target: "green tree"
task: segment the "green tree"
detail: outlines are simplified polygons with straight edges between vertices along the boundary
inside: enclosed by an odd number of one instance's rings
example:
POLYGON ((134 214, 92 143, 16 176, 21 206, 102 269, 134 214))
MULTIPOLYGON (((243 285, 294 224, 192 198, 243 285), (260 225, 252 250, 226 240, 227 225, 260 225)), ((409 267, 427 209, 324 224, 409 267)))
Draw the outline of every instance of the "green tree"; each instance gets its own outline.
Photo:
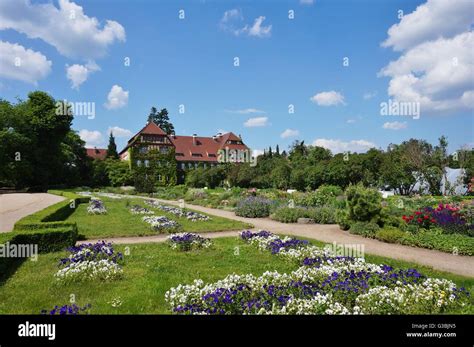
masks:
POLYGON ((115 142, 115 138, 111 130, 109 137, 109 140, 106 157, 109 158, 116 159, 120 158, 119 157, 117 150, 117 147, 115 142))
POLYGON ((154 107, 152 107, 150 111, 150 113, 148 117, 148 121, 152 121, 160 127, 166 134, 170 135, 175 133, 175 130, 173 125, 170 121, 168 114, 168 112, 166 108, 164 108, 159 111, 154 107))

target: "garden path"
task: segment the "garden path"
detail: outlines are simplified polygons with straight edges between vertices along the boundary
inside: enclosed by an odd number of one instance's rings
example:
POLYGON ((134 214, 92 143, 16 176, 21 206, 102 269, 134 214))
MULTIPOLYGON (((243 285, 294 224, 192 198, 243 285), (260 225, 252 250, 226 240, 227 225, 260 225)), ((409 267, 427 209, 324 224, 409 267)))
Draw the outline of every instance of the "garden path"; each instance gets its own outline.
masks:
MULTIPOLYGON (((365 253, 412 262, 431 267, 437 270, 444 271, 464 276, 474 277, 474 257, 458 255, 432 250, 382 242, 374 239, 370 239, 341 230, 338 225, 304 224, 286 224, 266 218, 248 218, 236 216, 233 212, 224 210, 205 207, 196 205, 186 204, 187 207, 200 212, 253 224, 255 230, 267 230, 274 233, 309 238, 328 243, 333 243, 349 245, 364 245, 365 253)), ((110 238, 106 241, 123 244, 128 243, 162 242, 166 240, 166 235, 159 235, 155 236, 110 238)), ((223 232, 199 233, 206 237, 219 237, 238 236, 238 231, 221 231, 223 232)), ((178 201, 154 199, 162 203, 172 205, 179 205, 178 201)), ((83 242, 93 242, 91 239, 83 242)))
POLYGON ((65 198, 60 196, 46 193, 14 193, 10 194, 0 194, 0 232, 5 232, 12 231, 14 226, 15 222, 22 218, 63 200, 65 198))

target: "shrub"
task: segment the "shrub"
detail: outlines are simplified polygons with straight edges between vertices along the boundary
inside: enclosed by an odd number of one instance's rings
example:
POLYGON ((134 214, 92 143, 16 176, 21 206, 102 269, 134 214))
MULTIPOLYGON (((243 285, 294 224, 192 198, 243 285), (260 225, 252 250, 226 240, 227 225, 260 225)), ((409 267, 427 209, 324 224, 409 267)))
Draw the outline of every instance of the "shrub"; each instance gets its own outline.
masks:
POLYGON ((366 237, 373 238, 380 229, 380 228, 376 223, 370 222, 357 222, 353 224, 352 224, 350 228, 350 233, 360 235, 366 237))
POLYGON ((459 234, 446 234, 435 232, 431 231, 421 231, 416 234, 408 234, 402 241, 403 244, 425 248, 439 250, 445 252, 471 256, 474 255, 474 238, 459 234))
POLYGON ((321 185, 316 191, 307 193, 302 195, 298 196, 297 203, 306 206, 310 206, 315 207, 317 206, 336 205, 338 200, 337 197, 342 195, 344 193, 340 187, 332 185, 321 185))
POLYGON ((394 227, 387 227, 385 228, 380 230, 376 232, 375 237, 377 239, 385 242, 392 243, 399 243, 406 235, 406 233, 399 229, 394 227))
POLYGON ((361 185, 352 185, 347 188, 346 192, 349 215, 349 219, 354 221, 369 222, 379 222, 381 215, 382 206, 381 203, 382 198, 380 193, 376 189, 366 188, 361 185))
POLYGON ((335 212, 335 216, 336 222, 342 230, 349 230, 351 225, 350 226, 351 221, 349 219, 348 211, 346 210, 338 210, 335 212))
POLYGON ((336 213, 334 208, 326 206, 322 206, 324 207, 317 207, 312 209, 308 209, 308 217, 314 219, 316 223, 323 224, 332 224, 336 222, 336 213))
POLYGON ((287 207, 281 207, 277 209, 276 209, 272 215, 271 216, 272 219, 285 223, 296 223, 299 217, 300 218, 308 218, 308 213, 307 209, 302 208, 298 207, 293 208, 287 207))
POLYGON ((263 198, 250 196, 244 199, 239 202, 235 209, 235 215, 239 216, 251 218, 267 217, 270 215, 270 211, 273 203, 269 200, 263 198))

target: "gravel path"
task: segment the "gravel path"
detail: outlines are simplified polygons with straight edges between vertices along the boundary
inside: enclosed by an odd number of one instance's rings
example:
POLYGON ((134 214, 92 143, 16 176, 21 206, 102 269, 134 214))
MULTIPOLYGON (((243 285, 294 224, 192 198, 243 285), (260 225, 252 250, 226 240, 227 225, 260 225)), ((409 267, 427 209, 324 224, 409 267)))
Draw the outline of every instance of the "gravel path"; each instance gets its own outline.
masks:
POLYGON ((26 216, 41 210, 60 201, 64 200, 64 197, 45 193, 14 193, 10 194, 0 194, 0 232, 5 232, 12 231, 15 222, 26 216))
MULTIPOLYGON (((194 205, 186 204, 186 206, 197 211, 253 224, 256 230, 261 229, 267 230, 275 233, 310 238, 328 243, 364 245, 364 249, 367 254, 375 255, 413 262, 434 268, 435 269, 469 277, 474 277, 474 257, 456 255, 433 250, 412 247, 396 244, 391 244, 372 239, 366 238, 343 231, 336 225, 304 224, 287 224, 272 220, 268 218, 260 218, 254 219, 235 216, 233 212, 194 205)), ((107 240, 116 243, 129 243, 162 242, 166 239, 166 235, 156 235, 158 236, 142 237, 107 238, 107 240)), ((205 237, 218 237, 235 236, 239 233, 235 231, 226 231, 224 232, 202 233, 205 237)), ((179 205, 177 201, 154 199, 160 202, 171 205, 179 205)), ((93 240, 88 240, 85 242, 90 242, 93 240)))

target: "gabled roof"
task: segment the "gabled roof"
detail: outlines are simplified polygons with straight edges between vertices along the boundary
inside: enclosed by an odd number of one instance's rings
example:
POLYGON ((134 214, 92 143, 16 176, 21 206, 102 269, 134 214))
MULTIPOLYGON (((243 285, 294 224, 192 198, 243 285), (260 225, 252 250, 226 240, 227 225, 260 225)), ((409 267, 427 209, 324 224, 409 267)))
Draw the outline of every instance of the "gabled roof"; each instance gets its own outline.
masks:
POLYGON ((86 148, 87 154, 87 156, 92 157, 90 158, 104 160, 106 157, 107 153, 107 149, 93 148, 86 148))
POLYGON ((174 144, 177 161, 196 161, 217 162, 217 155, 219 150, 227 148, 245 150, 249 148, 243 144, 226 144, 227 140, 240 141, 242 140, 234 134, 230 132, 219 136, 212 137, 186 136, 173 135, 169 136, 170 140, 174 144))
POLYGON ((167 135, 157 124, 152 121, 150 122, 149 122, 139 131, 129 139, 127 144, 125 147, 119 154, 121 154, 127 150, 134 141, 138 135, 142 134, 155 135, 162 135, 167 136, 167 135))

